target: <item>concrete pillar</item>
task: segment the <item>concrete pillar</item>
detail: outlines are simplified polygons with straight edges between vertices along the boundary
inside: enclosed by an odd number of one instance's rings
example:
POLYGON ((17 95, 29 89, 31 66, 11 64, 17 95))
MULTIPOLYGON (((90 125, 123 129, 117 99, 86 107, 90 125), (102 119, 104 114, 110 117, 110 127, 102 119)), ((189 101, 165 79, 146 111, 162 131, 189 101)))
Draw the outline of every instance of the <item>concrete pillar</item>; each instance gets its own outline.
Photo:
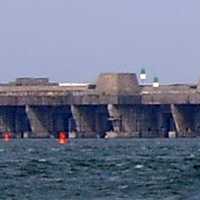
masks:
POLYGON ((109 104, 108 107, 108 111, 111 122, 112 120, 113 131, 119 134, 122 132, 122 118, 121 120, 122 115, 121 111, 117 105, 109 104))
POLYGON ((194 122, 193 126, 195 131, 196 136, 200 136, 200 105, 194 105, 193 114, 194 112, 194 122))
POLYGON ((145 107, 146 106, 137 105, 131 106, 133 105, 108 105, 109 115, 110 113, 110 118, 112 121, 113 126, 113 130, 118 136, 119 137, 151 137, 158 136, 158 127, 157 110, 155 107, 154 110, 151 106, 145 107))
POLYGON ((95 122, 94 109, 89 106, 80 106, 72 105, 71 107, 73 118, 75 119, 77 132, 79 138, 94 138, 96 137, 95 122))
POLYGON ((167 130, 165 130, 165 124, 164 117, 162 112, 158 112, 158 125, 159 133, 158 131, 159 137, 165 137, 166 135, 167 130))
POLYGON ((188 137, 193 136, 194 130, 193 124, 194 118, 194 114, 193 110, 190 106, 186 105, 176 105, 172 104, 171 106, 171 110, 172 114, 174 120, 177 133, 177 136, 180 137, 188 137))
POLYGON ((31 137, 44 138, 49 137, 52 133, 53 135, 53 126, 52 107, 48 106, 26 106, 26 111, 30 124, 32 135, 31 137))
POLYGON ((105 133, 108 129, 108 115, 107 108, 104 106, 92 106, 72 105, 71 107, 72 113, 74 120, 75 120, 78 137, 83 138, 96 138, 97 136, 104 137, 105 133))
POLYGON ((116 134, 117 132, 118 137, 139 137, 138 121, 137 110, 135 107, 127 105, 108 105, 108 109, 110 116, 110 120, 111 118, 113 126, 113 130, 116 134))

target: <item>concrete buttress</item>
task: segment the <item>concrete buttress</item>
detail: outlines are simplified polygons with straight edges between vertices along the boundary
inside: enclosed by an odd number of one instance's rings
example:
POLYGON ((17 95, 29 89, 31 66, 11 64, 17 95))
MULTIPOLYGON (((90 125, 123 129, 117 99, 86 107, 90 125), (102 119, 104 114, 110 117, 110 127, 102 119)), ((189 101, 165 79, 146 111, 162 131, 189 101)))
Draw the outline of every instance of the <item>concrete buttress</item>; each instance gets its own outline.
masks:
POLYGON ((140 136, 149 137, 153 137, 158 135, 158 117, 156 108, 149 109, 145 109, 145 106, 141 106, 137 105, 138 106, 128 105, 115 105, 109 104, 108 107, 110 118, 112 122, 113 127, 113 131, 117 134, 118 137, 142 137, 140 136))
POLYGON ((52 111, 51 107, 45 106, 28 106, 27 104, 26 109, 26 111, 30 124, 31 131, 33 135, 32 137, 43 138, 49 137, 53 130, 53 124, 52 111))
POLYGON ((192 136, 194 131, 193 125, 194 121, 194 113, 192 107, 185 105, 178 105, 172 104, 171 107, 171 112, 174 120, 177 133, 177 136, 180 137, 188 137, 192 136))
POLYGON ((71 108, 72 114, 76 124, 77 133, 79 138, 94 138, 98 136, 100 137, 104 137, 106 130, 107 132, 109 128, 108 121, 108 115, 106 107, 98 106, 88 106, 86 105, 82 106, 76 105, 72 105, 71 108))

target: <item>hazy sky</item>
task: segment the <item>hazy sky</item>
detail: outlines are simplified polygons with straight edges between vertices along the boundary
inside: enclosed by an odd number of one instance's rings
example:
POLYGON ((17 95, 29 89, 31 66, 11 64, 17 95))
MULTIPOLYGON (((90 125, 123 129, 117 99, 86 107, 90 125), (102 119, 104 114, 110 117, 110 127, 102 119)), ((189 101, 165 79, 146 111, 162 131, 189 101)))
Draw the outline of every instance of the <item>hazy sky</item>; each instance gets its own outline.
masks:
POLYGON ((28 76, 48 77, 52 80, 61 81, 95 81, 97 75, 101 72, 139 72, 142 67, 145 67, 149 75, 149 82, 153 76, 158 76, 163 83, 173 82, 196 82, 200 76, 200 0, 0 0, 0 82, 5 82, 13 79, 17 77, 28 76))

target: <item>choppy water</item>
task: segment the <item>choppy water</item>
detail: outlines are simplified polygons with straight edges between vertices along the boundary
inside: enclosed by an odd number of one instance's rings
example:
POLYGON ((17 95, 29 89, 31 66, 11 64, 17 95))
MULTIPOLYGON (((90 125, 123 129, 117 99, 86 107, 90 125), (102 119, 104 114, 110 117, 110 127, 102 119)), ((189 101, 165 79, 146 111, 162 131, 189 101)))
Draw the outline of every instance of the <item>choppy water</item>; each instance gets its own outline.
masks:
POLYGON ((31 199, 40 200, 46 199, 51 200, 80 200, 88 199, 97 200, 118 200, 122 199, 145 200, 155 200, 159 199, 174 200, 184 199, 191 200, 200 200, 200 139, 182 139, 177 140, 157 139, 151 139, 145 140, 141 139, 135 140, 123 140, 119 139, 111 140, 73 140, 67 145, 60 145, 53 139, 48 140, 17 140, 7 143, 0 141, 0 200, 33 200, 31 199))

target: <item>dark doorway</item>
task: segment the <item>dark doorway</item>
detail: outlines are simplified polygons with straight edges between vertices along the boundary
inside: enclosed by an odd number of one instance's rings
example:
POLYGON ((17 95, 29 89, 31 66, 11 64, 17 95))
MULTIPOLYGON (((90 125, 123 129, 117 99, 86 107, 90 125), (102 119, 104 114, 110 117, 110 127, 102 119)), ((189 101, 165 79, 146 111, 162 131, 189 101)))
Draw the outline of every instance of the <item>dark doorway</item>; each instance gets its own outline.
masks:
POLYGON ((168 135, 170 131, 174 131, 176 130, 174 121, 173 117, 171 113, 165 113, 162 115, 163 122, 162 123, 161 130, 161 134, 163 137, 167 137, 170 135, 168 135))

